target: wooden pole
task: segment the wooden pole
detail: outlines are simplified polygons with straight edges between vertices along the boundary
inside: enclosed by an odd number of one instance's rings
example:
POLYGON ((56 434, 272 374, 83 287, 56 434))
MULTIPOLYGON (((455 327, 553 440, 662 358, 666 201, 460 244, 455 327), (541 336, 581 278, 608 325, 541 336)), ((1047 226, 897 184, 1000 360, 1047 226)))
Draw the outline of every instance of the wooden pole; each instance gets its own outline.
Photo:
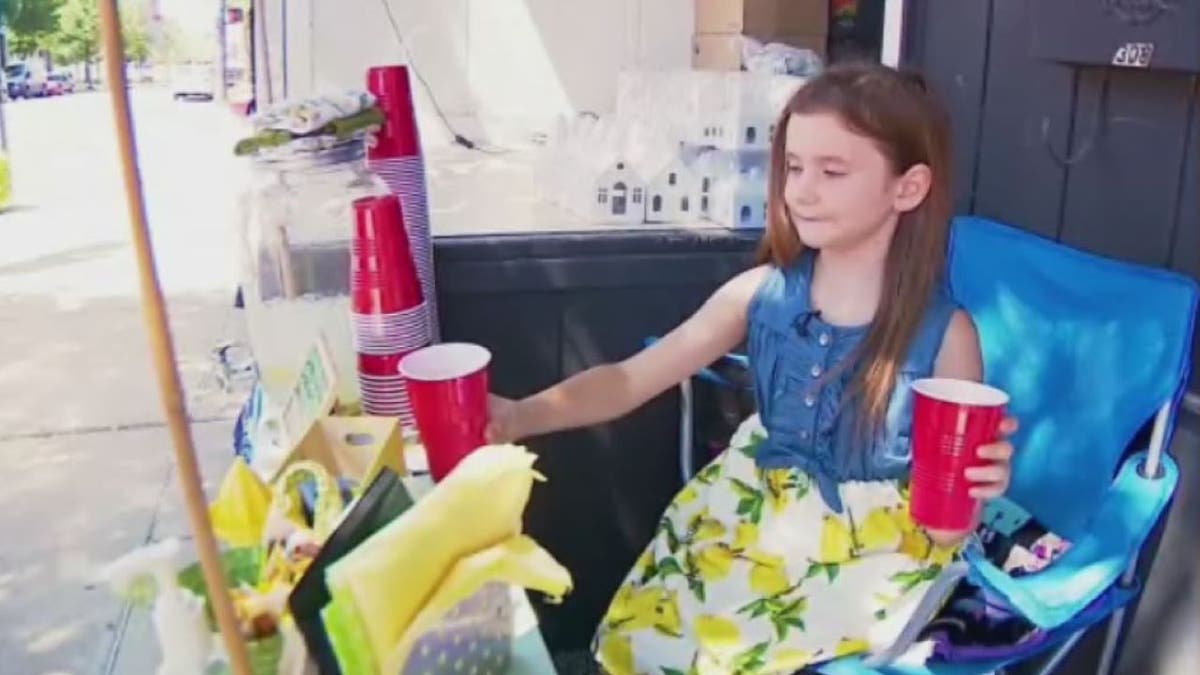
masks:
POLYGON ((173 444, 177 472, 209 597, 234 675, 251 675, 246 648, 241 638, 210 522, 174 354, 173 344, 150 241, 128 96, 123 46, 116 0, 97 0, 101 22, 103 50, 117 137, 132 235, 139 271, 139 282, 143 313, 165 414, 173 444))

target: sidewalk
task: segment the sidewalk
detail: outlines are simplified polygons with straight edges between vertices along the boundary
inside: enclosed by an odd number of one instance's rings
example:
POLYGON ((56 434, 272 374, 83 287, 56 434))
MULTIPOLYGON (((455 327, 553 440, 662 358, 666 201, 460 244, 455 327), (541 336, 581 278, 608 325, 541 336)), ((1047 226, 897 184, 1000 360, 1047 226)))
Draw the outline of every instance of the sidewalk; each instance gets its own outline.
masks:
MULTIPOLYGON (((134 612, 131 618, 108 588, 97 584, 95 575, 106 563, 145 542, 171 536, 190 537, 175 477, 170 439, 165 426, 118 431, 94 432, 0 441, 0 461, 22 479, 0 491, 0 528, 9 538, 0 555, 0 671, 28 675, 112 673, 119 664, 121 673, 153 673, 157 658, 147 616, 134 612)), ((230 420, 193 425, 193 437, 210 490, 230 460, 230 420)))

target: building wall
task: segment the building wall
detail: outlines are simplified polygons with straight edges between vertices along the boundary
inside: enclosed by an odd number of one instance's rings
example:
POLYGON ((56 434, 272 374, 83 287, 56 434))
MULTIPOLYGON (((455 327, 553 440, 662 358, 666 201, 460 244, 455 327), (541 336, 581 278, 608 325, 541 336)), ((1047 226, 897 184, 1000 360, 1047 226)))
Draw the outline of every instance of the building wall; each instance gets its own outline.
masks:
MULTIPOLYGON (((956 150, 956 211, 985 216, 1028 229, 1080 248, 1123 260, 1172 269, 1200 280, 1200 79, 1186 73, 1071 66, 1030 57, 1032 0, 909 0, 906 62, 922 69, 948 103, 953 121, 956 150)), ((1200 389, 1200 378, 1193 370, 1192 391, 1200 389)))
MULTIPOLYGON (((428 82, 438 105, 451 117, 474 119, 487 128, 541 130, 558 115, 572 115, 581 111, 607 112, 615 105, 617 73, 628 67, 688 67, 693 23, 692 0, 440 0, 431 3, 426 0, 262 0, 273 96, 283 97, 285 79, 289 96, 362 85, 366 68, 376 64, 412 62, 428 82), (386 9, 390 7, 402 40, 390 20, 386 9)), ((419 111, 426 120, 434 113, 427 91, 417 91, 419 111)), ((260 33, 259 66, 265 64, 260 33)))
MULTIPOLYGON (((923 71, 949 104, 955 135, 956 210, 1000 220, 1105 256, 1170 269, 1200 280, 1200 79, 1187 73, 1141 71, 1093 67, 1079 68, 1031 58, 1032 0, 909 0, 904 60, 923 71)), ((1176 673, 1194 650, 1194 627, 1200 624, 1196 603, 1197 581, 1192 530, 1200 513, 1200 462, 1196 461, 1195 417, 1188 417, 1174 443, 1181 476, 1170 521, 1160 530, 1161 544, 1117 672, 1133 674, 1176 673)), ((1094 672, 1104 627, 1093 630, 1064 670, 1068 674, 1094 672)), ((1191 389, 1200 391, 1200 349, 1195 349, 1191 389)))

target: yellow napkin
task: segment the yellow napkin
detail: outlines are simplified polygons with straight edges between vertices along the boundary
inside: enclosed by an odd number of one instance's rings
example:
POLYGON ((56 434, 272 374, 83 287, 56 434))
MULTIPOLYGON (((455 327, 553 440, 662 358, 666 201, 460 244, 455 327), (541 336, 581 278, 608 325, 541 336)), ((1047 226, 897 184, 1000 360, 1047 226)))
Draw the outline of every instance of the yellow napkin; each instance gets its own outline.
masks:
POLYGON ((405 631, 399 643, 386 659, 383 673, 401 673, 414 645, 428 630, 435 627, 443 616, 461 602, 473 595, 489 582, 500 581, 539 591, 557 599, 570 591, 572 582, 569 572, 528 536, 518 535, 473 555, 460 559, 405 631))
POLYGON ((209 515, 216 536, 231 547, 251 547, 260 545, 264 526, 272 498, 270 489, 241 458, 237 457, 223 478, 216 498, 209 506, 209 515))
POLYGON ((521 446, 501 445, 481 448, 467 457, 425 497, 327 570, 326 579, 341 617, 362 632, 359 644, 368 651, 363 662, 388 665, 386 672, 400 672, 391 664, 402 663, 419 634, 461 599, 467 597, 487 581, 498 578, 560 594, 570 588, 570 575, 529 539, 520 536, 521 520, 534 480, 545 480, 531 467, 536 457, 521 446))

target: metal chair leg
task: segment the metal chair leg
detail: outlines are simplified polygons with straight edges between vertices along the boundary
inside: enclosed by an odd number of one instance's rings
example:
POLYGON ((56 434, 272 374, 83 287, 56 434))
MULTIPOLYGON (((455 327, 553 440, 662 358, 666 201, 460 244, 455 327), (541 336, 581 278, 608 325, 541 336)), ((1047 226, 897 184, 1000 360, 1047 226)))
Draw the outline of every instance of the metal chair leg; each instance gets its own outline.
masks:
MULTIPOLYGON (((1156 416, 1147 453, 1147 457, 1140 469, 1140 475, 1147 480, 1159 480, 1164 474, 1161 465, 1161 458, 1165 451, 1167 431, 1173 410, 1172 401, 1168 401, 1161 406, 1156 416)), ((1127 613, 1126 606, 1116 610, 1108 620, 1108 625, 1100 663, 1097 668, 1097 675, 1110 675, 1116 668, 1117 650, 1127 613)), ((1140 554, 1134 553, 1119 583, 1124 587, 1129 588, 1135 582, 1140 554)))
POLYGON ((1075 633, 1063 643, 1038 672, 1038 675, 1048 675, 1058 668, 1070 653, 1086 632, 1086 629, 1081 629, 1075 633))
POLYGON ((681 381, 680 386, 679 455, 682 484, 686 484, 694 474, 694 467, 693 446, 694 442, 693 425, 693 414, 694 399, 691 378, 681 381))

